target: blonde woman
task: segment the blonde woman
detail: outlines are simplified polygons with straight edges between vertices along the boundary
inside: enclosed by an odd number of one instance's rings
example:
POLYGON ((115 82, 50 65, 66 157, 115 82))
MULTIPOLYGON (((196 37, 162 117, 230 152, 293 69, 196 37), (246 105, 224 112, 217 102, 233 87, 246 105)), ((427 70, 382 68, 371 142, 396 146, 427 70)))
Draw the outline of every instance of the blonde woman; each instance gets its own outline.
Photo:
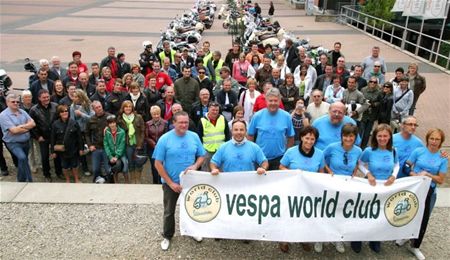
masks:
POLYGON ((242 106, 244 109, 244 120, 249 123, 253 114, 253 107, 256 101, 256 98, 261 94, 257 89, 256 91, 257 85, 257 81, 253 78, 249 78, 247 81, 247 90, 243 91, 240 96, 238 104, 242 106))
MULTIPOLYGON (((70 108, 70 118, 76 121, 78 125, 83 137, 86 131, 86 126, 90 119, 94 114, 94 112, 91 108, 91 103, 89 99, 84 91, 80 89, 76 89, 73 95, 73 102, 70 108)), ((83 155, 79 158, 82 164, 84 175, 90 176, 90 174, 87 163, 86 156, 87 155, 83 155)), ((85 144, 84 140, 82 144, 85 144)))

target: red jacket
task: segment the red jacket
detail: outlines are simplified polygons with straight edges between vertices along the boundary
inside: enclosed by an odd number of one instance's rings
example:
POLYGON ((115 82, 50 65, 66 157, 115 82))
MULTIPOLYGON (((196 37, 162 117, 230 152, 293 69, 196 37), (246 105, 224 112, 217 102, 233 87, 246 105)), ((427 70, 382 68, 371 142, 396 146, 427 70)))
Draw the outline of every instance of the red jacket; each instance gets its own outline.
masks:
MULTIPOLYGON (((165 85, 167 85, 168 86, 173 84, 173 82, 169 75, 163 72, 159 72, 156 76, 156 86, 155 86, 158 91, 165 85)), ((145 80, 144 84, 145 88, 148 88, 148 78, 149 80, 148 73, 146 77, 145 76, 145 80)))
MULTIPOLYGON (((256 98, 255 103, 253 107, 253 112, 256 113, 258 111, 263 109, 267 107, 266 99, 264 94, 261 94, 256 98)), ((284 106, 280 98, 280 103, 279 107, 284 110, 284 106)))

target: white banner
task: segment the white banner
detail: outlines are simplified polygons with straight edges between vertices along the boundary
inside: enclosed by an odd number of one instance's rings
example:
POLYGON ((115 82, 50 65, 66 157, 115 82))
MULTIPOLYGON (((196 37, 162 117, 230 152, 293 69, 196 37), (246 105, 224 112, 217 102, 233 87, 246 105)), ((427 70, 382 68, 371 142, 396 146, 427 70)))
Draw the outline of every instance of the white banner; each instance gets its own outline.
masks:
POLYGON ((207 172, 192 171, 181 177, 182 192, 180 198, 180 230, 182 235, 218 238, 297 242, 328 241, 376 241, 414 238, 418 236, 425 201, 431 178, 423 177, 409 177, 396 180, 392 186, 384 186, 382 181, 371 187, 366 179, 296 171, 276 171, 260 176, 253 172, 220 173, 217 177, 207 172))
POLYGON ((393 9, 392 7, 391 12, 403 12, 407 5, 410 0, 396 0, 396 2, 394 4, 393 9))
POLYGON ((447 18, 448 13, 446 11, 447 0, 426 0, 425 8, 424 10, 423 19, 443 19, 447 18))
POLYGON ((404 10, 403 11, 402 16, 415 16, 419 17, 423 15, 424 14, 425 4, 425 0, 411 0, 407 2, 407 3, 404 10))

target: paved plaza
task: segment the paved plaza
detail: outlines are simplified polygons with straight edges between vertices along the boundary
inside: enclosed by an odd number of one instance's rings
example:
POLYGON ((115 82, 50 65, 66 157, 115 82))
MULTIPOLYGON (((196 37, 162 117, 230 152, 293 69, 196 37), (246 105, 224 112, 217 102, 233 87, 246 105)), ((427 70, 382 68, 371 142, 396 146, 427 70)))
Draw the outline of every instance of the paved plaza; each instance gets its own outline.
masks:
MULTIPOLYGON (((105 185, 101 187, 90 184, 29 184, 22 186, 16 183, 0 182, 0 259, 101 259, 108 258, 131 259, 172 259, 176 258, 215 259, 277 259, 281 258, 308 259, 415 259, 405 248, 398 248, 391 242, 384 242, 381 254, 375 256, 366 245, 359 256, 351 251, 348 245, 346 254, 338 254, 332 245, 326 245, 322 254, 304 252, 299 244, 293 245, 290 254, 282 254, 274 242, 254 242, 247 244, 237 241, 216 241, 209 239, 199 244, 188 238, 179 236, 178 229, 172 246, 168 253, 161 252, 159 246, 162 221, 162 192, 159 186, 139 185, 131 191, 131 185, 105 185)), ((192 7, 194 0, 80 0, 76 1, 60 0, 1 0, 0 5, 0 67, 6 70, 13 81, 13 89, 17 91, 27 88, 29 73, 23 70, 24 58, 30 58, 36 64, 39 59, 48 59, 57 54, 65 66, 72 59, 71 54, 75 49, 82 53, 81 60, 89 65, 106 57, 108 46, 114 46, 118 52, 126 53, 128 63, 135 63, 142 50, 142 42, 149 39, 155 46, 159 39, 160 33, 175 16, 192 7)), ((329 22, 317 23, 302 10, 293 9, 286 0, 273 0, 275 7, 274 19, 279 21, 282 27, 302 38, 309 38, 312 44, 332 48, 334 41, 340 41, 348 64, 356 64, 369 55, 372 46, 380 46, 388 67, 387 79, 392 78, 397 67, 407 68, 409 62, 419 63, 419 72, 427 79, 427 89, 419 100, 416 115, 419 121, 418 135, 423 138, 428 128, 437 127, 443 129, 448 137, 443 146, 449 148, 450 130, 449 110, 450 106, 450 75, 347 26, 329 22)), ((450 255, 449 204, 450 194, 448 189, 443 189, 439 195, 438 207, 433 213, 423 246, 423 253, 430 259, 448 259, 450 255)), ((222 20, 216 19, 212 28, 203 34, 203 40, 211 41, 211 50, 220 50, 224 57, 232 42, 231 37, 222 27, 222 20)), ((258 0, 264 14, 267 14, 269 0, 258 0)), ((3 180, 0 176, 0 181, 14 181, 14 178, 3 180)), ((219 8, 222 1, 216 1, 219 8)))

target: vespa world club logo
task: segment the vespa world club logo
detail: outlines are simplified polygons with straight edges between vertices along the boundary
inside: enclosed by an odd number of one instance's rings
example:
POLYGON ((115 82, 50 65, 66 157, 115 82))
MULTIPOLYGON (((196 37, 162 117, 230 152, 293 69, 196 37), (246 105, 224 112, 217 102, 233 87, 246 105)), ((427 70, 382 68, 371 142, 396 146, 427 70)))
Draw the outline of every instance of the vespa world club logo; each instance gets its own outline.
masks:
POLYGON ((386 218, 391 225, 397 227, 405 226, 413 220, 417 213, 419 208, 419 201, 416 195, 409 191, 401 191, 391 195, 386 201, 384 209, 385 214, 386 218))
POLYGON ((218 214, 220 210, 221 206, 221 200, 219 192, 212 186, 205 184, 199 184, 192 187, 187 193, 185 197, 185 208, 187 213, 191 219, 197 222, 201 223, 205 223, 210 221, 214 219, 218 214))

